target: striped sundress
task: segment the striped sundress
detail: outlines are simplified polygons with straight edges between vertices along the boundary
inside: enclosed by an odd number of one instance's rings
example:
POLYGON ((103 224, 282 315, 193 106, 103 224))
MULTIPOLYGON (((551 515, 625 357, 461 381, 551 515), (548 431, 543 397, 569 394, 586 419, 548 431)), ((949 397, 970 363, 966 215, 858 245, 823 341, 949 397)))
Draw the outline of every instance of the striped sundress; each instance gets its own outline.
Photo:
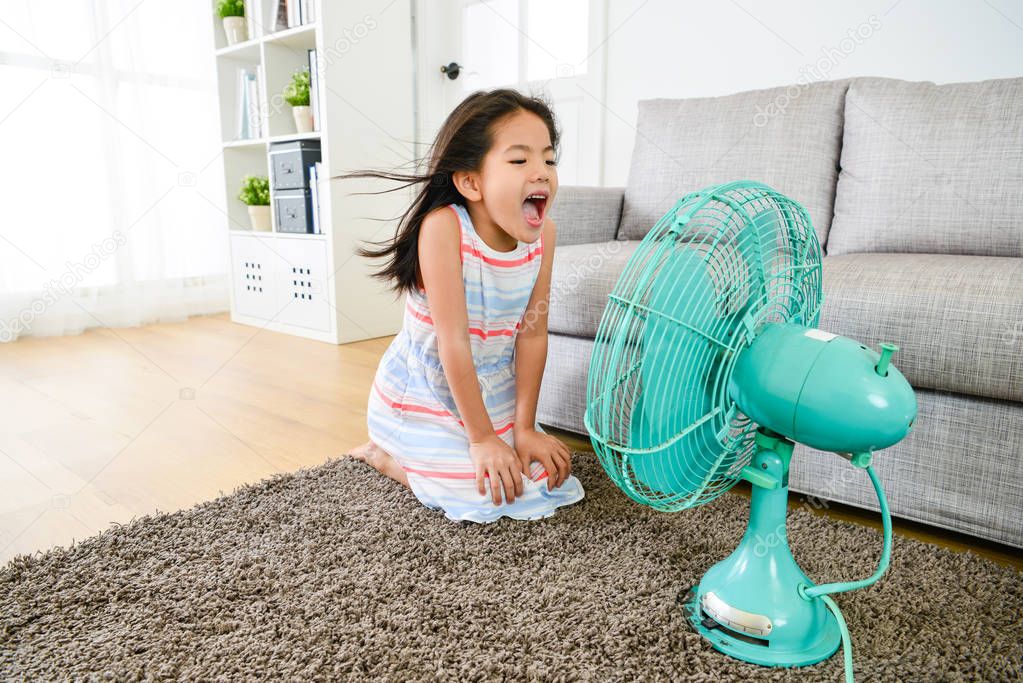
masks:
MULTIPOLYGON (((407 295, 402 328, 382 356, 370 393, 367 411, 370 440, 389 453, 406 472, 412 492, 426 507, 443 510, 447 519, 492 522, 503 516, 519 519, 537 519, 551 516, 559 506, 572 504, 584 498, 583 486, 573 474, 559 486, 548 492, 547 471, 538 461, 532 461, 528 480, 522 472, 523 494, 510 503, 493 504, 489 476, 484 476, 485 495, 478 492, 466 432, 438 356, 437 340, 425 292, 417 288, 407 295)), ((453 202, 447 206, 458 216, 461 234, 461 264, 465 291, 471 349, 483 401, 497 435, 514 448, 515 377, 514 350, 516 336, 540 268, 544 238, 532 243, 518 242, 515 249, 505 253, 489 247, 476 232, 466 208, 453 202)))

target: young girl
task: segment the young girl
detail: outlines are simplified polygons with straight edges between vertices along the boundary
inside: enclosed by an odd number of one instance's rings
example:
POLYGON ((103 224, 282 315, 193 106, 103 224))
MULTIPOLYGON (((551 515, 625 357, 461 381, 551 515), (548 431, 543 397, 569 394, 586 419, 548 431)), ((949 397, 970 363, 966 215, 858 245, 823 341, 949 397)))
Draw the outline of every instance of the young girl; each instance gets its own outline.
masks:
POLYGON ((375 276, 391 282, 394 290, 407 293, 403 327, 383 355, 371 389, 367 409, 370 441, 350 454, 407 486, 426 507, 443 510, 449 519, 490 522, 504 516, 520 519, 540 519, 584 498, 583 486, 571 473, 570 452, 560 441, 544 432, 534 418, 547 352, 547 310, 557 226, 547 216, 558 189, 555 159, 559 136, 552 112, 542 100, 505 89, 470 94, 447 118, 430 150, 428 171, 424 176, 362 170, 342 177, 374 177, 425 184, 399 223, 395 238, 377 251, 359 249, 359 255, 389 260, 375 276))

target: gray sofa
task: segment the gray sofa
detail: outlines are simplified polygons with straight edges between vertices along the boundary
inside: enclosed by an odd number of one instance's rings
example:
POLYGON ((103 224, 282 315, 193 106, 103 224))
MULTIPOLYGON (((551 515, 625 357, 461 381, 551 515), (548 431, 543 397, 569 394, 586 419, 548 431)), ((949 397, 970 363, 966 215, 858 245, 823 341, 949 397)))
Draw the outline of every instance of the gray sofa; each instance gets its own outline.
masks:
MULTIPOLYGON (((726 97, 640 101, 635 144, 626 188, 562 186, 550 213, 559 226, 549 314, 549 354, 538 409, 540 423, 583 434, 586 384, 591 348, 607 298, 626 261, 649 229, 685 193, 731 179, 761 180, 805 205, 826 253, 823 263, 824 303, 819 327, 873 346, 888 340, 901 346, 893 361, 916 388, 920 414, 909 437, 874 458, 894 515, 1023 548, 1023 78, 943 85, 873 77, 739 93, 726 97)), ((821 499, 878 509, 867 477, 838 456, 798 446, 792 465, 791 489, 821 499)))

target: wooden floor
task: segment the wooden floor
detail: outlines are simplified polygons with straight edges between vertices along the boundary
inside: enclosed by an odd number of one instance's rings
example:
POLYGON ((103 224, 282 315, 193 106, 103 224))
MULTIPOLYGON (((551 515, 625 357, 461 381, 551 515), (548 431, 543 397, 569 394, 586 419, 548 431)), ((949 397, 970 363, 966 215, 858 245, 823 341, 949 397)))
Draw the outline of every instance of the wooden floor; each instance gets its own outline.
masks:
MULTIPOLYGON (((0 346, 0 492, 0 560, 70 543, 145 514, 183 509, 276 473, 316 466, 367 440, 365 409, 374 370, 391 337, 337 346, 235 324, 225 314, 191 318, 188 322, 112 330, 98 327, 74 337, 28 338, 0 346)), ((970 550, 1023 570, 1020 554, 1013 549, 911 523, 897 523, 897 532, 957 550, 970 550)), ((820 513, 878 527, 876 515, 835 504, 820 513)), ((551 429, 574 450, 592 451, 589 442, 578 435, 551 429)))

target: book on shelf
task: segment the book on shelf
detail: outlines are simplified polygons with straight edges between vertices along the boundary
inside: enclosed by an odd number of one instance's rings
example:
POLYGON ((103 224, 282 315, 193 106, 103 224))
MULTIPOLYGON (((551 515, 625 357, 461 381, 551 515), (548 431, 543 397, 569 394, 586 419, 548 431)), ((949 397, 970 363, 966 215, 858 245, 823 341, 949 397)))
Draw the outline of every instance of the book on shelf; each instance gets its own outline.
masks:
POLYGON ((319 85, 318 81, 319 77, 316 55, 316 49, 307 49, 308 66, 310 75, 310 104, 314 131, 320 131, 320 122, 318 96, 319 85))
POLYGON ((262 100, 262 85, 265 81, 264 76, 264 67, 262 63, 258 63, 255 67, 255 72, 252 80, 253 100, 252 108, 254 119, 256 123, 256 138, 262 138, 268 134, 266 120, 261 104, 262 100))
POLYGON ((246 113, 247 109, 247 77, 244 68, 240 67, 236 69, 235 108, 236 122, 235 139, 239 140, 244 139, 248 139, 250 135, 246 113))
POLYGON ((303 23, 301 13, 302 6, 300 0, 285 0, 287 5, 288 13, 288 28, 299 26, 303 23))
POLYGON ((276 0, 275 11, 274 30, 279 31, 310 23, 315 20, 315 0, 276 0))
POLYGON ((289 18, 290 18, 290 14, 288 6, 288 0, 277 0, 274 24, 274 30, 279 31, 284 30, 290 27, 289 18))
POLYGON ((313 234, 322 234, 322 228, 320 224, 319 185, 319 179, 322 173, 321 162, 315 162, 310 166, 309 177, 311 195, 312 211, 313 234))
POLYGON ((252 120, 250 114, 250 100, 251 94, 249 69, 245 67, 238 67, 237 72, 236 105, 237 126, 235 139, 242 140, 254 138, 254 132, 252 128, 252 120))
POLYGON ((260 109, 259 76, 261 65, 254 67, 238 67, 237 72, 236 115, 236 140, 258 139, 263 136, 263 124, 260 109))
POLYGON ((247 106, 246 113, 249 123, 250 137, 256 139, 262 136, 261 124, 259 112, 259 103, 258 80, 256 72, 250 69, 247 73, 247 106))

